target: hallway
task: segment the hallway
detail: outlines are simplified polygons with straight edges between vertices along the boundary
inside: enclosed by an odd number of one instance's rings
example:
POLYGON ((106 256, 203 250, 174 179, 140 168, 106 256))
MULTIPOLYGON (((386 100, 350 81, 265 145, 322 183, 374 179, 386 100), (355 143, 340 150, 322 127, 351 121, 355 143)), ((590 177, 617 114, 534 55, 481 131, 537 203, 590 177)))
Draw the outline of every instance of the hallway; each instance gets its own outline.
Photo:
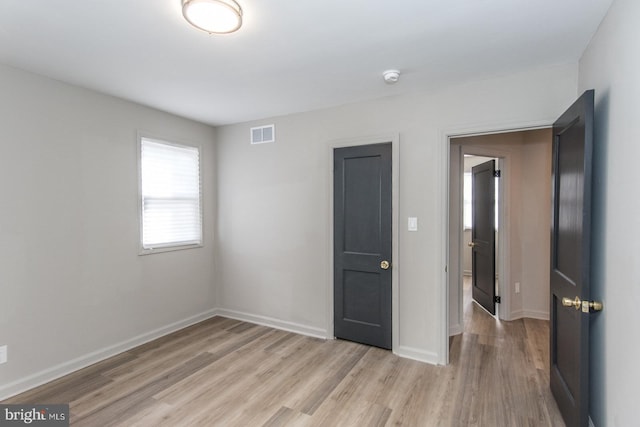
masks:
POLYGON ((536 426, 565 426, 549 388, 549 354, 548 321, 533 319, 521 319, 508 322, 497 319, 473 302, 471 295, 471 278, 465 275, 463 284, 464 296, 464 333, 450 338, 450 368, 456 369, 458 381, 468 386, 454 387, 459 393, 454 397, 458 410, 455 425, 536 426))

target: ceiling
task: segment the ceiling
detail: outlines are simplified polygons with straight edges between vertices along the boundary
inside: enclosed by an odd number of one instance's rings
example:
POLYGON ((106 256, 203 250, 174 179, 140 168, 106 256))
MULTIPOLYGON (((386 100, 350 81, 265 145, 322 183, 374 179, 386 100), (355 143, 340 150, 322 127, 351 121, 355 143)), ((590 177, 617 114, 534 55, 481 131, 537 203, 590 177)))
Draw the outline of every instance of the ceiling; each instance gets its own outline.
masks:
POLYGON ((213 125, 226 124, 317 109, 521 71, 532 67, 577 61, 613 0, 239 0, 244 12, 244 25, 237 33, 213 36, 190 27, 181 15, 181 0, 0 0, 0 62, 12 66, 153 107, 213 125), (381 72, 392 67, 403 71, 399 82, 394 85, 384 83, 381 72))

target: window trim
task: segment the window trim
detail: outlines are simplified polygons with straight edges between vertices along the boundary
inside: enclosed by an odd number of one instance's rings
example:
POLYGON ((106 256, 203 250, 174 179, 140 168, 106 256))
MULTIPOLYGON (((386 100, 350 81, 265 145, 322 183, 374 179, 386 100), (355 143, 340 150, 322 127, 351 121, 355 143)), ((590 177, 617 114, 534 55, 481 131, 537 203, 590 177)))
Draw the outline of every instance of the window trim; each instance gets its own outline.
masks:
POLYGON ((169 138, 146 132, 137 131, 136 149, 138 184, 137 198, 138 222, 139 233, 138 234, 138 255, 141 256, 189 249, 202 248, 204 247, 205 226, 204 221, 203 164, 202 158, 203 152, 203 148, 201 144, 192 143, 176 138, 169 138), (143 244, 143 229, 142 178, 142 139, 163 144, 179 147, 189 147, 198 149, 199 157, 199 169, 200 231, 200 243, 182 244, 171 244, 154 248, 145 248, 143 244))

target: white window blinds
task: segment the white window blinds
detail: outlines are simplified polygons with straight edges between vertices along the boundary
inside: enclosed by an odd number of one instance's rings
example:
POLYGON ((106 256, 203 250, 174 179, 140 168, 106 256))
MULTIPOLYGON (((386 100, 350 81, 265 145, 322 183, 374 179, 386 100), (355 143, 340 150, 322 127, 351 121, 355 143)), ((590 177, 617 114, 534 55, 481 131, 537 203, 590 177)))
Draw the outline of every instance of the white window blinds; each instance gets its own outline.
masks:
POLYGON ((202 228, 199 149, 195 147, 179 145, 142 137, 140 143, 140 154, 142 245, 143 250, 181 246, 198 245, 202 244, 202 228))

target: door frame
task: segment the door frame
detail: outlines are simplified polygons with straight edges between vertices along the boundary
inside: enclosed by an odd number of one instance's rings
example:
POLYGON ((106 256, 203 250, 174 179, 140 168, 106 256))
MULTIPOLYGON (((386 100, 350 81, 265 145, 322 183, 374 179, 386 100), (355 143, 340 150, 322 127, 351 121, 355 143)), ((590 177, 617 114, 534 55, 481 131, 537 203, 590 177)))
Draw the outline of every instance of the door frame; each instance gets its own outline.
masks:
POLYGON ((397 354, 399 347, 399 301, 398 297, 399 285, 399 208, 399 133, 386 134, 334 140, 327 142, 327 160, 329 175, 327 182, 328 188, 328 205, 329 230, 327 243, 328 251, 328 256, 326 296, 326 302, 327 310, 326 315, 327 339, 335 339, 334 328, 334 209, 334 149, 338 148, 386 143, 391 143, 392 149, 392 272, 392 353, 397 354))
MULTIPOLYGON (((450 286, 462 286, 458 283, 462 275, 461 254, 463 233, 458 232, 459 236, 456 240, 450 231, 451 215, 456 215, 456 221, 462 221, 461 214, 461 208, 456 212, 450 212, 450 195, 452 191, 449 177, 451 166, 450 152, 451 148, 451 139, 463 137, 535 130, 548 128, 552 126, 553 121, 539 121, 505 124, 497 124, 473 127, 445 129, 440 132, 441 138, 441 162, 443 166, 441 172, 441 236, 441 253, 443 264, 440 292, 440 347, 438 363, 444 365, 449 365, 449 339, 450 335, 449 314, 449 300, 450 286), (450 255, 450 249, 457 249, 458 257, 457 267, 453 271, 449 271, 449 266, 453 264, 450 255)), ((500 202, 499 219, 502 231, 499 236, 499 256, 506 253, 507 236, 509 227, 504 203, 500 202)), ((499 274, 505 279, 499 281, 500 293, 503 302, 499 312, 506 311, 510 301, 509 292, 504 292, 503 283, 506 287, 510 280, 508 267, 501 264, 499 268, 499 274)), ((503 184, 499 188, 501 200, 509 197, 509 165, 505 164, 503 184)), ((505 158, 506 154, 497 153, 500 150, 475 150, 476 145, 473 150, 465 153, 486 156, 490 151, 493 157, 505 158)), ((461 148, 459 161, 462 162, 463 156, 461 148)), ((463 295, 459 291, 459 301, 463 295)))

